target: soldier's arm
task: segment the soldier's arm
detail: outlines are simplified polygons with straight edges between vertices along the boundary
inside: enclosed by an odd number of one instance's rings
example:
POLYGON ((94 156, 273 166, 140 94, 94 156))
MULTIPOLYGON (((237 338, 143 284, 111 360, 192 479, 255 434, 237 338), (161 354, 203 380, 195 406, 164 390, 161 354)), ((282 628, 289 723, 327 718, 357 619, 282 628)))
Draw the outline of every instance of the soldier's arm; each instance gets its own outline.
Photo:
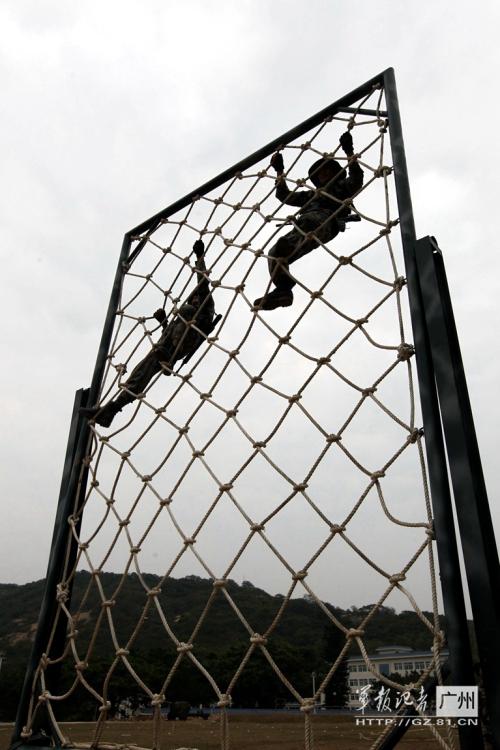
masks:
POLYGON ((299 191, 290 191, 286 182, 284 175, 284 163, 281 153, 277 152, 271 158, 271 165, 275 170, 277 174, 276 185, 276 189, 275 193, 278 200, 283 203, 299 207, 305 205, 312 196, 314 192, 309 190, 299 191))
POLYGON ((207 294, 210 292, 208 278, 206 274, 206 267, 204 259, 205 248, 202 240, 197 240, 193 246, 193 250, 196 256, 195 266, 197 275, 197 289, 205 290, 207 294))
POLYGON ((276 181, 276 189, 275 193, 278 200, 285 204, 299 207, 303 206, 311 199, 314 191, 309 190, 293 191, 295 192, 290 191, 284 177, 279 175, 276 181))
POLYGON ((357 160, 354 156, 353 140, 350 131, 346 131, 340 138, 340 144, 349 160, 347 169, 348 175, 344 182, 346 193, 350 196, 352 196, 359 191, 363 184, 364 173, 357 160))

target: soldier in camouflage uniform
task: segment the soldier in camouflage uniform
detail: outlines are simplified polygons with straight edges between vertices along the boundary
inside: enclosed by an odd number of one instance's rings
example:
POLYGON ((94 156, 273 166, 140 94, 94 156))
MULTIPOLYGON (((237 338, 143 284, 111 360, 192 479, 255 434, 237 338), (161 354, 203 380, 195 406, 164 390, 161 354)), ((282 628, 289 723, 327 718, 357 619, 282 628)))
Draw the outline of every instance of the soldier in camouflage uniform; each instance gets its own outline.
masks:
POLYGON ((158 309, 153 315, 162 326, 163 331, 158 341, 140 363, 134 368, 121 393, 105 405, 79 409, 82 415, 105 427, 109 426, 118 412, 127 404, 133 402, 144 390, 153 377, 160 372, 170 376, 174 365, 179 360, 188 361, 213 330, 220 319, 220 315, 215 316, 215 310, 203 256, 205 248, 202 240, 197 240, 192 247, 196 255, 197 286, 182 305, 175 316, 169 322, 163 308, 158 309))
POLYGON ((295 228, 290 232, 279 239, 268 254, 268 264, 272 281, 276 288, 254 302, 255 309, 268 310, 289 306, 294 302, 292 289, 296 282, 288 273, 289 265, 310 252, 321 244, 326 244, 345 228, 345 221, 350 213, 350 207, 343 202, 350 199, 361 189, 363 182, 363 171, 354 156, 352 136, 348 130, 340 138, 340 144, 344 152, 349 159, 347 173, 336 160, 323 158, 313 163, 309 170, 309 177, 317 189, 290 192, 284 177, 284 163, 281 153, 275 153, 271 160, 271 166, 277 171, 276 188, 276 197, 283 203, 299 207, 298 216, 294 223, 295 228))

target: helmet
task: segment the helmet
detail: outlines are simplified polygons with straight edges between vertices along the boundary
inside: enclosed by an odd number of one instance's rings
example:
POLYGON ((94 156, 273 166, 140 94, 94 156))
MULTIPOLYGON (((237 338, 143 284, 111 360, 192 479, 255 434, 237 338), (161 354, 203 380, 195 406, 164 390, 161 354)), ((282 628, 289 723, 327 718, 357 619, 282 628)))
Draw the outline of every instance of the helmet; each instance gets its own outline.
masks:
POLYGON ((343 168, 337 161, 327 158, 321 158, 312 164, 308 171, 309 176, 314 185, 319 187, 318 176, 325 166, 328 170, 328 181, 334 178, 343 168))

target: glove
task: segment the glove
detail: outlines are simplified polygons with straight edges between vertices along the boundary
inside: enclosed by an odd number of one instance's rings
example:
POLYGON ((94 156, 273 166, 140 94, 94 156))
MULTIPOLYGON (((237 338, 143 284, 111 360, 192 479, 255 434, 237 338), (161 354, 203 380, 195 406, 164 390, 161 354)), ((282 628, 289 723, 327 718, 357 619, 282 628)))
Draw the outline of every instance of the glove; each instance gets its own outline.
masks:
POLYGON ((350 131, 345 131, 340 137, 339 141, 341 146, 344 151, 348 156, 352 155, 354 151, 353 146, 353 140, 350 131))
POLYGON ((159 308, 154 312, 153 317, 160 323, 162 323, 166 318, 166 314, 164 309, 163 308, 159 308))
POLYGON ((197 239, 193 245, 193 250, 198 258, 199 258, 203 255, 205 251, 205 247, 203 242, 201 239, 197 239))
POLYGON ((271 158, 270 165, 275 169, 278 174, 282 173, 284 170, 284 163, 283 158, 281 153, 275 152, 271 158))

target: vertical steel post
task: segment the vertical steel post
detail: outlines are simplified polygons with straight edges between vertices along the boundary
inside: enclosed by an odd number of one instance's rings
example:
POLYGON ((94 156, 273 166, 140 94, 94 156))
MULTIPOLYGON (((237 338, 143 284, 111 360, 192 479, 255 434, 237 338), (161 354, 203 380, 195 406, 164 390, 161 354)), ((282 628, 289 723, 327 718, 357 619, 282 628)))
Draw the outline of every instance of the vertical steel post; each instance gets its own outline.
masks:
POLYGON ((46 649, 51 629, 57 615, 56 589, 64 561, 64 557, 67 546, 67 519, 72 511, 72 498, 68 495, 67 490, 73 468, 77 459, 78 447, 85 426, 79 414, 79 408, 85 405, 88 391, 81 389, 76 392, 74 401, 59 497, 44 590, 36 633, 20 697, 12 741, 17 742, 21 740, 21 734, 27 716, 34 676, 42 655, 46 649))
MULTIPOLYGON (((56 588, 63 572, 65 556, 67 552, 71 561, 75 559, 77 543, 73 536, 68 534, 67 516, 78 512, 86 490, 87 471, 82 465, 82 461, 89 449, 90 433, 87 421, 78 416, 80 406, 93 405, 97 400, 104 373, 116 315, 118 309, 126 263, 131 243, 130 236, 126 234, 123 241, 95 366, 93 377, 90 389, 78 391, 75 398, 69 437, 48 567, 45 591, 40 612, 36 635, 21 694, 12 742, 18 744, 21 739, 21 734, 27 715, 32 690, 33 678, 41 657, 47 647, 50 631, 54 624, 57 613, 56 588)), ((52 649, 61 648, 61 639, 65 638, 66 628, 58 625, 52 649)), ((68 591, 67 607, 71 604, 72 585, 68 591)))
POLYGON ((496 749, 500 747, 500 566, 465 376, 442 254, 433 238, 425 237, 416 242, 417 266, 422 290, 447 450, 470 596, 487 705, 496 749))
MULTIPOLYGON (((462 582, 443 438, 429 343, 424 314, 424 308, 417 270, 414 245, 416 237, 396 87, 393 68, 384 73, 384 79, 393 163, 412 326, 414 339, 417 373, 425 436, 425 445, 433 510, 435 532, 445 616, 451 678, 454 685, 474 685, 474 677, 462 582)), ((459 730, 462 750, 476 750, 484 745, 478 727, 463 727, 459 730)))

